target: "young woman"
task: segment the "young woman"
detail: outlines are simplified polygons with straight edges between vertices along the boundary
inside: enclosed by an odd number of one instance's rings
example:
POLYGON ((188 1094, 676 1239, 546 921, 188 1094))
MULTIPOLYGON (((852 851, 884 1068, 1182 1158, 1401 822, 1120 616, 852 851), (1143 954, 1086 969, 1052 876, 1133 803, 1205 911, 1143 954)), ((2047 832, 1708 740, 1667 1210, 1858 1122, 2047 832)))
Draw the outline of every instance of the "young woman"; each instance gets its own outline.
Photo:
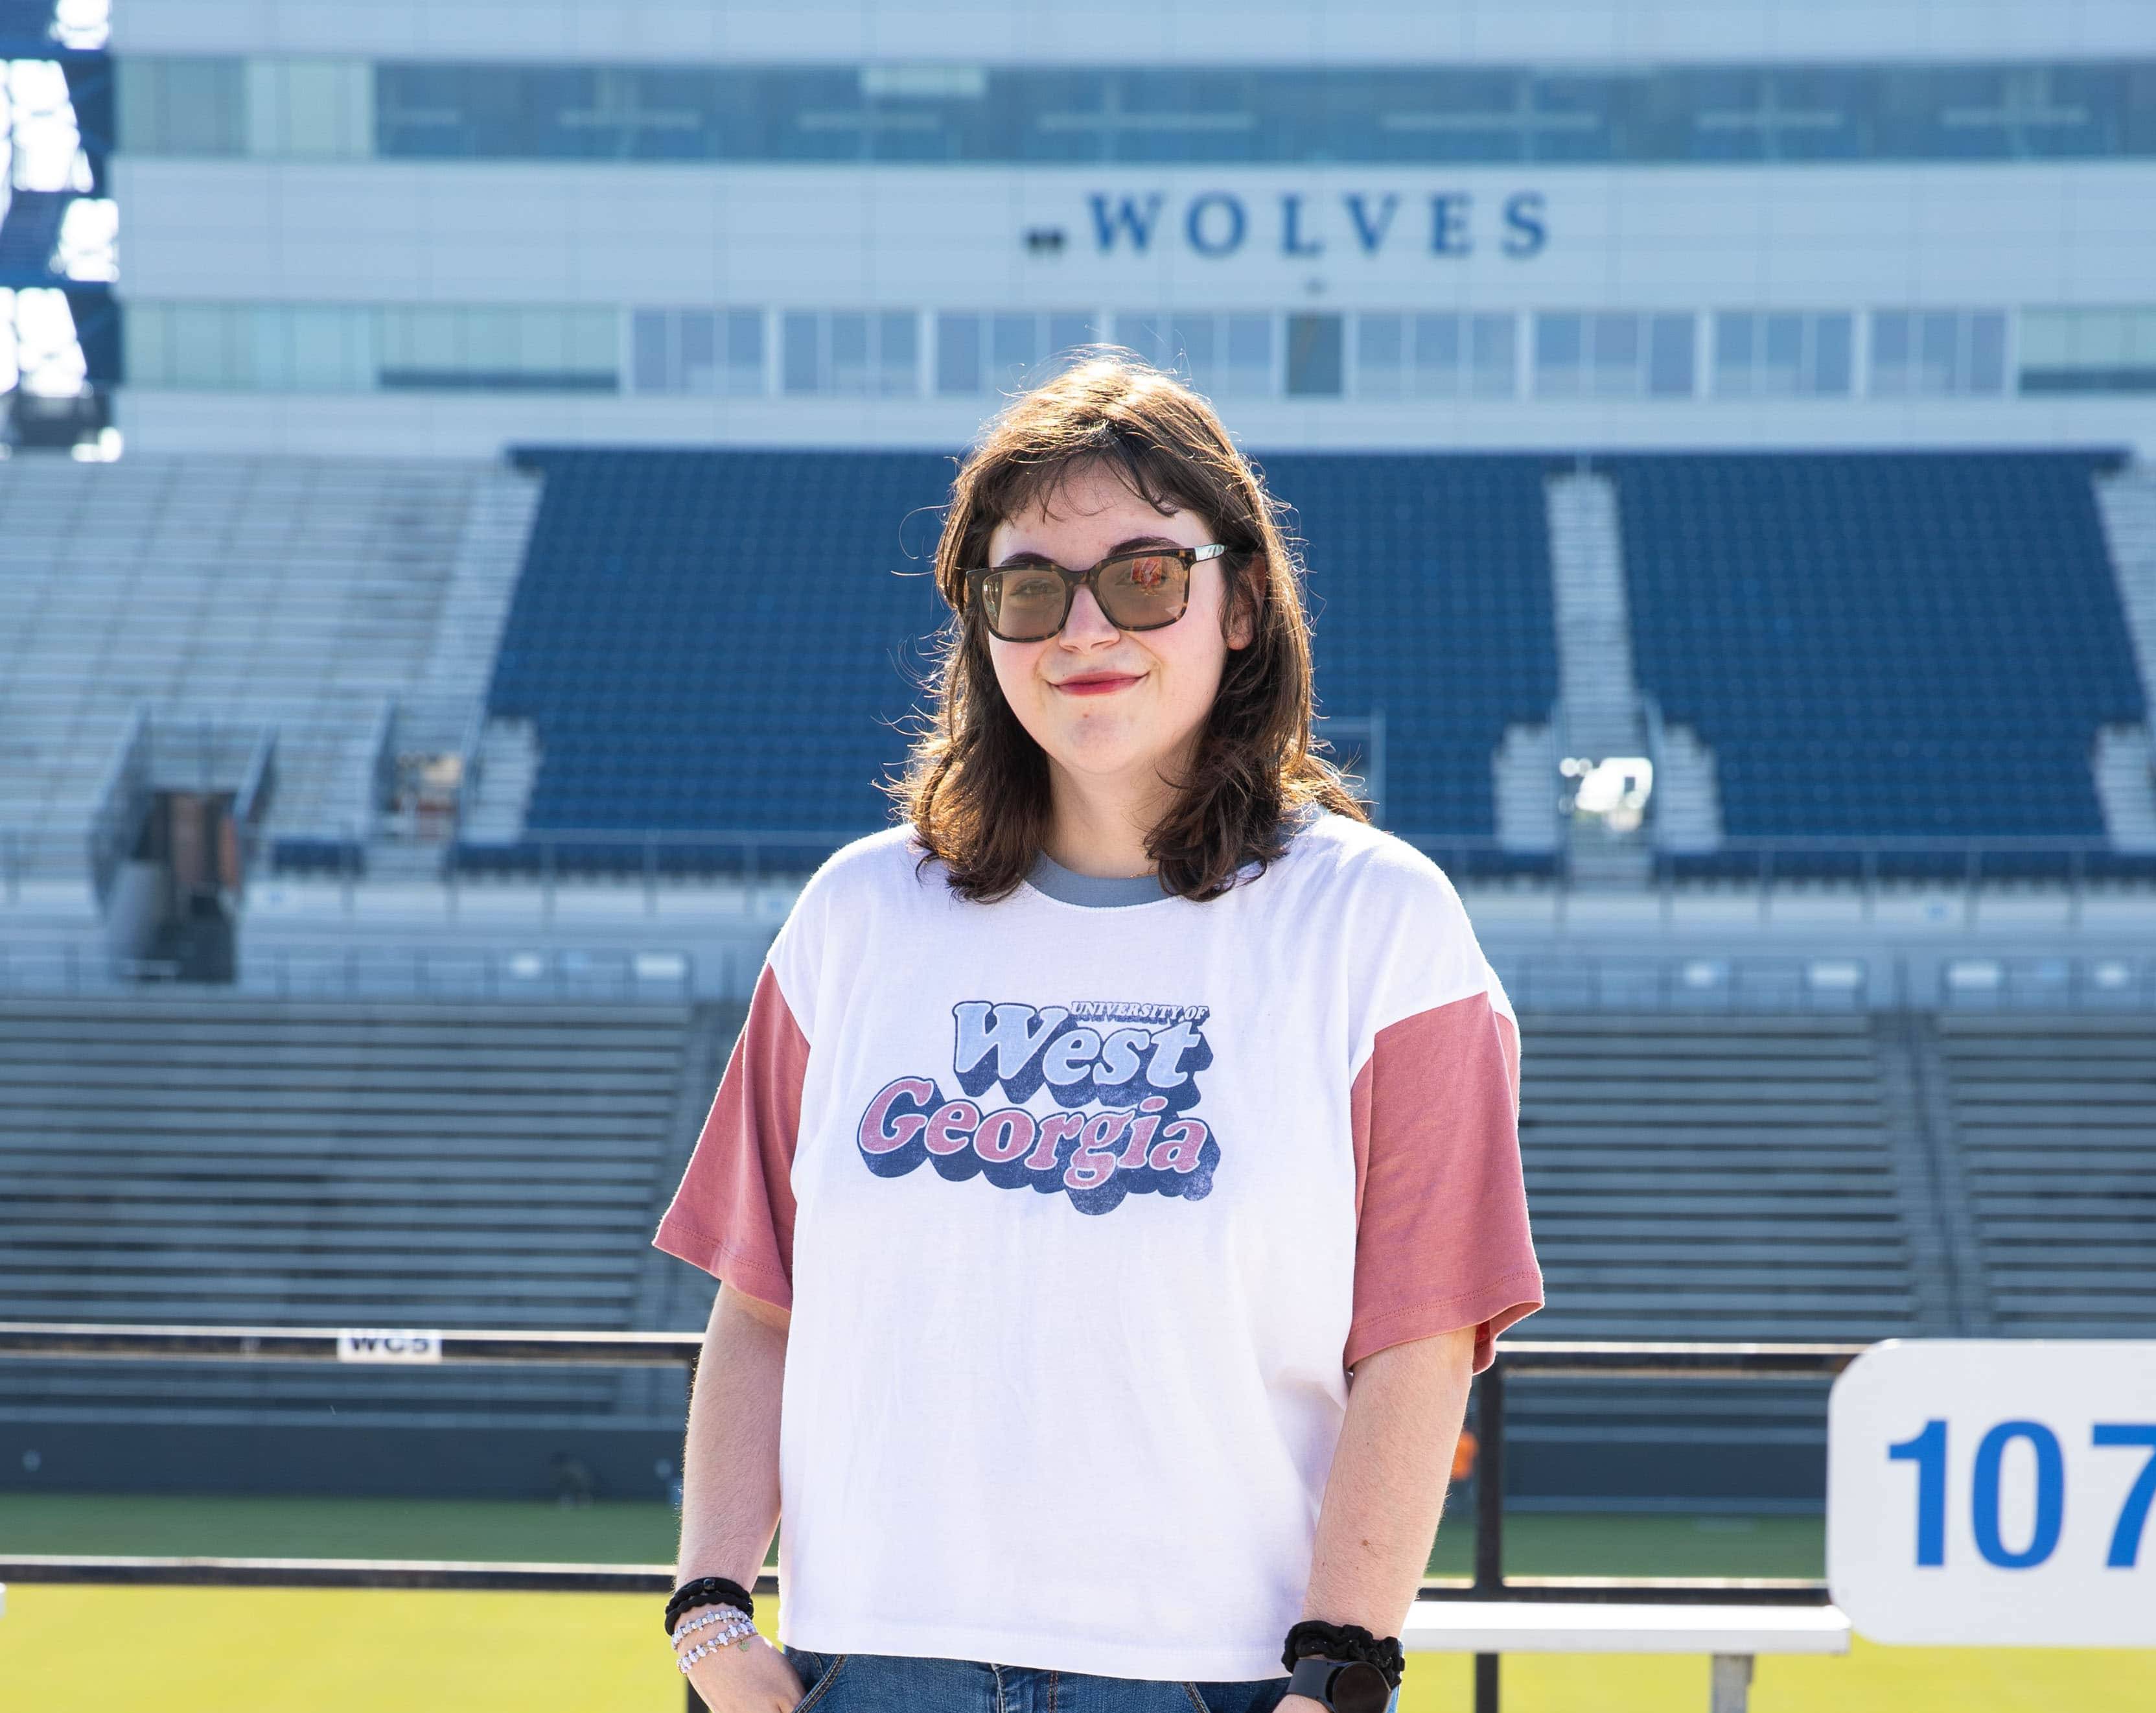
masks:
POLYGON ((959 472, 935 563, 950 608, 932 720, 893 790, 904 822, 840 849, 813 877, 773 944, 693 1157, 654 1242, 721 1278, 689 1412, 678 1591, 666 1617, 684 1673, 714 1713, 1377 1713, 1398 1703, 1399 1633, 1432 1546, 1471 1374, 1488 1365, 1494 1336, 1543 1302, 1518 1160, 1517 1025, 1448 880, 1418 851, 1376 829, 1312 745, 1313 691, 1298 571, 1258 479, 1204 402, 1169 378, 1114 354, 1085 362, 1010 404, 959 472), (781 1515, 779 1649, 753 1636, 742 1614, 781 1515))

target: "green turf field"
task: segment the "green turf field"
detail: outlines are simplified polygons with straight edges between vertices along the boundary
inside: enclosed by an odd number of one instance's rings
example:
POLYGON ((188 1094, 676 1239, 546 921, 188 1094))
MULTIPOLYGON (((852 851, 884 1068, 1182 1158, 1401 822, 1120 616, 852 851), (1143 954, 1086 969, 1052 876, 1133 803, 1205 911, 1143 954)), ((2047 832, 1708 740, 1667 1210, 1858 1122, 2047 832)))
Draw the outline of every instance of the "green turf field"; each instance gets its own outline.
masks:
MULTIPOLYGON (((679 1523, 663 1504, 608 1503, 569 1509, 543 1501, 441 1501, 382 1500, 131 1498, 0 1494, 0 1549, 23 1552, 251 1556, 326 1556, 534 1560, 603 1562, 671 1562, 679 1523)), ((1525 1575, 1745 1575, 1816 1577, 1824 1575, 1822 1525, 1818 1518, 1524 1514, 1507 1518, 1507 1572, 1525 1575)), ((1471 1573, 1474 1533, 1470 1513, 1447 1518, 1429 1566, 1431 1575, 1464 1576, 1471 1573)))
MULTIPOLYGON (((97 1713, 134 1705, 182 1713, 678 1713, 683 1696, 649 1598, 612 1596, 316 1590, 130 1589, 15 1583, 0 1622, 0 1713, 97 1713)), ((462 1557, 666 1562, 672 1556, 674 1519, 665 1506, 312 1500, 95 1499, 0 1496, 0 1552, 462 1557)), ((1752 1704, 1759 1713, 2133 1713, 2156 1707, 2156 1652, 1898 1649, 1859 1644, 1848 1659, 1761 1660, 1752 1704)), ((1507 1568, 1520 1574, 1820 1574, 1821 1541, 1817 1519, 1520 1515, 1509 1520, 1507 1568)), ((1505 1664, 1507 1713, 1653 1713, 1707 1707, 1705 1659, 1520 1658, 1505 1664)), ((1467 1663, 1425 1656, 1411 1664, 1402 1713, 1466 1713, 1471 1703, 1467 1663)), ((1465 1572, 1472 1531, 1448 1522, 1431 1566, 1436 1574, 1465 1572)), ((768 1634, 776 1611, 758 1614, 768 1634)))

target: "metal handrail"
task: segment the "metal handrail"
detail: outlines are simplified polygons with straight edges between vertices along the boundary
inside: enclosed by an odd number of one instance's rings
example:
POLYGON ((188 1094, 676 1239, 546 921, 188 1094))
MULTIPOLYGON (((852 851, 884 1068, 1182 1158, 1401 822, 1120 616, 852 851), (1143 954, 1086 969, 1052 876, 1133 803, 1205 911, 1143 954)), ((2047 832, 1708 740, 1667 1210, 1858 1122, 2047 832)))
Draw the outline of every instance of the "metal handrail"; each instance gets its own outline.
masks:
MULTIPOLYGON (((1473 1578, 1422 1577, 1417 1599, 1825 1605, 1827 1586, 1816 1579, 1739 1577, 1507 1577, 1503 1569, 1504 1396, 1507 1374, 1682 1379, 1831 1377, 1869 1347, 1861 1343, 1530 1340, 1501 1342, 1477 1383, 1475 1569, 1473 1578)), ((665 1593, 675 1587, 675 1566, 428 1560, 359 1560, 20 1554, 0 1557, 0 1581, 109 1585, 372 1587, 665 1593)), ((339 1333, 336 1328, 240 1327, 0 1321, 0 1359, 336 1361, 339 1333)), ((693 1392, 701 1333, 447 1330, 437 1333, 442 1363, 686 1366, 693 1392)), ((1477 1654, 1474 1667, 1476 1713, 1498 1713, 1498 1654, 1477 1654)), ((763 1566, 752 1592, 778 1595, 777 1571, 763 1566)), ((690 1685, 687 1713, 703 1713, 703 1704, 690 1685)))

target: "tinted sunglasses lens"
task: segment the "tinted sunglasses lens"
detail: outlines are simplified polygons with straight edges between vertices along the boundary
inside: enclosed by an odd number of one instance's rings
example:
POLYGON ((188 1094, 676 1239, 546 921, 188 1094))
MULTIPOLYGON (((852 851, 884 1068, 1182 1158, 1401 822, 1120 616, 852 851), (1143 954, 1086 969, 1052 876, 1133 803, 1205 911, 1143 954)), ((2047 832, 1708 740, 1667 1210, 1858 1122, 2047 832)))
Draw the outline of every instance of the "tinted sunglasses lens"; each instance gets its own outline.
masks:
POLYGON ((1006 640, 1036 640, 1055 634, 1063 622, 1065 589, 1062 579, 1053 572, 1019 568, 993 573, 983 580, 982 591, 990 630, 1006 640))
POLYGON ((1158 627, 1178 619, 1183 610, 1188 588, 1189 568, 1182 558, 1170 555, 1139 555, 1118 561, 1105 568, 1096 585, 1105 617, 1122 629, 1158 627))

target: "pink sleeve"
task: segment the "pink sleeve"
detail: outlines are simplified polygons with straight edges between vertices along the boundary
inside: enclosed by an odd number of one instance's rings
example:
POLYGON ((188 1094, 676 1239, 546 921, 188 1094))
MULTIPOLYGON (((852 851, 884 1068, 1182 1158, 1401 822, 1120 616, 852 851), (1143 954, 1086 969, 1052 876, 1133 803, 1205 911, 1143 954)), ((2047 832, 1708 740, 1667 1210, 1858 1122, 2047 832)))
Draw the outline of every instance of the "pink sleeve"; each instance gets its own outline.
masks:
POLYGON ((795 1021, 769 964, 766 964, 685 1175, 653 1240, 654 1247, 691 1263, 746 1293, 783 1308, 791 1308, 792 1245, 796 1209, 791 1182, 808 1043, 795 1021))
POLYGON ((1358 1232, 1353 1314, 1343 1357, 1346 1367, 1389 1345, 1472 1325, 1476 1330, 1473 1372, 1489 1367, 1496 1336, 1543 1304, 1543 1280, 1532 1243, 1517 1134, 1518 1049, 1516 1026, 1480 993, 1405 1017, 1380 1031, 1350 1093, 1356 1171, 1358 1232))

